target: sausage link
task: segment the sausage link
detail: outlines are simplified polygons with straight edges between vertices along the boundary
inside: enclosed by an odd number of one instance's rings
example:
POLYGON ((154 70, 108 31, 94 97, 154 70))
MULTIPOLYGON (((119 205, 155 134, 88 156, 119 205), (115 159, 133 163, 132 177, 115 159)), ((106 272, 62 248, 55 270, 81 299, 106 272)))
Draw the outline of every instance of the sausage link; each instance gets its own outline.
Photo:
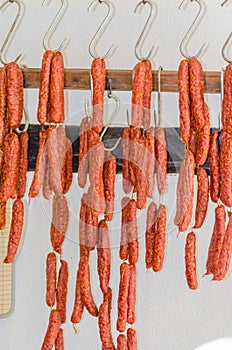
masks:
POLYGON ((14 202, 12 209, 12 217, 10 229, 9 239, 8 244, 7 255, 4 260, 4 263, 10 263, 13 261, 18 249, 22 233, 24 221, 24 204, 22 200, 17 198, 14 202))
POLYGON ((179 100, 180 122, 180 137, 182 141, 185 145, 188 145, 190 136, 190 94, 189 73, 189 60, 186 59, 181 61, 178 70, 178 80, 179 100))
POLYGON ((57 134, 57 129, 54 127, 50 127, 47 131, 47 148, 49 164, 50 168, 49 169, 50 181, 51 187, 55 194, 62 194, 62 185, 61 176, 62 168, 62 164, 60 161, 59 146, 57 134))
POLYGON ((226 228, 225 229, 226 214, 225 209, 223 205, 219 205, 215 210, 215 222, 213 232, 208 250, 208 253, 206 265, 206 275, 214 273, 219 261, 220 255, 222 249, 223 241, 225 236, 226 228))
POLYGON ((218 131, 214 132, 213 132, 210 138, 209 158, 210 168, 210 192, 211 200, 215 203, 217 203, 220 197, 220 164, 219 143, 219 132, 218 131))
POLYGON ((12 63, 7 64, 7 102, 8 116, 8 120, 10 128, 15 129, 19 127, 22 121, 24 96, 23 93, 23 76, 22 71, 18 64, 14 62, 10 62, 12 63))
POLYGON ((220 198, 223 204, 231 208, 232 204, 232 164, 231 160, 232 148, 232 136, 229 134, 223 131, 222 140, 222 144, 220 162, 221 187, 220 190, 220 198))
POLYGON ((6 70, 6 66, 2 68, 0 68, 0 148, 2 148, 3 143, 5 135, 6 135, 6 130, 5 125, 7 117, 7 87, 6 70))
POLYGON ((117 338, 117 350, 127 350, 127 337, 124 335, 120 334, 117 338))
POLYGON ((97 317, 98 315, 98 310, 93 298, 92 292, 91 290, 90 275, 89 258, 85 256, 81 256, 79 263, 79 269, 80 283, 82 300, 85 306, 88 311, 92 316, 97 317))
POLYGON ((66 138, 66 145, 65 164, 65 180, 63 186, 63 194, 66 194, 69 190, 72 184, 73 174, 73 165, 72 167, 73 154, 72 143, 70 139, 68 138, 66 138))
POLYGON ((98 237, 98 213, 92 208, 88 205, 87 204, 86 213, 86 234, 87 244, 88 250, 94 250, 95 247, 97 243, 98 237))
POLYGON ((0 230, 3 230, 5 228, 6 224, 6 202, 4 202, 0 200, 0 230))
POLYGON ((197 274, 196 271, 196 236, 194 232, 192 232, 187 235, 186 241, 185 252, 185 265, 186 271, 185 271, 187 283, 190 289, 194 290, 198 288, 197 274))
POLYGON ((55 342, 55 350, 64 350, 64 341, 63 330, 64 329, 60 328, 58 335, 55 342))
POLYGON ((69 220, 69 211, 68 204, 67 200, 64 195, 54 195, 53 200, 52 217, 52 221, 50 231, 50 235, 51 241, 53 248, 57 253, 61 254, 61 248, 65 238, 66 233, 68 228, 69 220))
POLYGON ((59 157, 60 169, 61 175, 62 193, 65 185, 66 179, 66 170, 65 166, 66 150, 66 132, 64 127, 60 125, 56 130, 57 136, 57 143, 59 157))
POLYGON ((60 330, 61 320, 60 312, 57 310, 51 310, 49 320, 49 322, 44 340, 42 345, 41 350, 52 350, 52 349, 55 344, 58 334, 60 330))
POLYGON ((204 107, 205 123, 203 128, 199 131, 198 136, 197 142, 196 157, 196 164, 199 166, 201 166, 206 162, 209 150, 210 136, 210 118, 209 109, 206 103, 204 103, 204 107))
POLYGON ((129 284, 130 280, 130 267, 131 266, 126 263, 122 263, 120 267, 120 282, 119 286, 118 303, 118 313, 117 326, 117 330, 120 332, 124 332, 126 328, 127 317, 128 305, 129 284))
POLYGON ((191 107, 195 121, 196 121, 196 128, 197 132, 200 132, 205 125, 204 99, 204 77, 203 70, 201 64, 196 57, 193 57, 189 59, 189 63, 190 85, 190 89, 191 107))
POLYGON ((56 257, 55 253, 52 252, 47 255, 46 264, 46 303, 49 307, 53 307, 55 303, 56 297, 56 257))
POLYGON ((193 228, 198 229, 203 225, 207 212, 209 197, 209 181, 207 171, 203 168, 198 168, 197 171, 197 180, 198 184, 197 199, 196 209, 195 216, 195 224, 193 228))
POLYGON ((129 258, 128 256, 129 263, 133 265, 137 263, 138 259, 138 235, 137 216, 137 211, 136 202, 133 198, 129 203, 127 208, 128 212, 128 226, 129 242, 128 246, 129 250, 129 258))
POLYGON ((144 135, 140 136, 139 140, 137 157, 136 168, 136 187, 137 195, 136 200, 137 198, 136 204, 138 209, 143 209, 146 207, 147 189, 147 172, 146 174, 147 162, 146 139, 144 135))
POLYGON ((121 203, 121 228, 121 233, 120 248, 119 255, 121 260, 127 260, 127 259, 129 255, 129 245, 128 226, 128 207, 130 200, 128 197, 123 197, 121 203))
POLYGON ((130 172, 130 167, 129 163, 130 157, 130 128, 126 128, 123 130, 122 139, 122 167, 123 185, 123 189, 126 194, 130 193, 132 189, 131 179, 130 172))
POLYGON ((50 93, 50 122, 55 123, 64 123, 65 119, 64 110, 64 64, 63 57, 61 52, 55 52, 52 58, 51 66, 51 70, 50 93))
POLYGON ((111 258, 110 244, 109 237, 108 226, 105 220, 101 220, 98 225, 98 250, 97 248, 98 256, 98 263, 97 261, 98 268, 98 272, 100 283, 100 287, 102 291, 104 294, 108 293, 109 282, 110 280, 111 258))
POLYGON ((157 178, 157 183, 159 194, 162 195, 166 192, 166 184, 167 164, 167 148, 166 143, 165 132, 163 128, 159 128, 155 130, 155 156, 156 160, 157 178))
POLYGON ((98 322, 99 327, 100 337, 102 344, 103 349, 114 350, 116 350, 115 349, 111 332, 110 321, 110 319, 109 306, 107 302, 103 302, 100 307, 99 309, 98 322))
POLYGON ((91 72, 93 85, 93 127, 96 132, 99 133, 102 131, 103 125, 103 120, 104 92, 105 88, 106 72, 106 65, 104 59, 100 58, 97 58, 93 60, 91 68, 91 72))
POLYGON ((222 107, 222 117, 223 131, 227 132, 231 134, 232 132, 232 125, 230 115, 231 117, 232 107, 232 89, 231 85, 232 79, 232 64, 230 63, 226 68, 224 74, 224 93, 222 107))
POLYGON ((82 302, 81 289, 80 282, 79 269, 77 272, 76 279, 75 298, 73 309, 71 317, 71 322, 74 324, 78 323, 81 321, 83 313, 84 307, 83 300, 82 302))
POLYGON ((79 153, 78 174, 78 185, 82 188, 84 188, 86 184, 88 171, 88 134, 89 126, 88 117, 84 117, 86 118, 83 118, 80 125, 79 144, 79 153))
POLYGON ((151 102, 152 84, 153 86, 152 78, 153 80, 152 73, 152 65, 150 60, 145 60, 144 63, 146 67, 145 79, 144 84, 143 104, 143 125, 145 130, 146 130, 150 127, 151 113, 150 108, 151 110, 151 102))
POLYGON ((133 193, 134 192, 136 192, 136 187, 137 173, 138 167, 137 169, 138 155, 138 148, 140 137, 140 129, 136 127, 131 127, 130 134, 130 144, 129 159, 129 163, 130 179, 131 183, 134 187, 133 193))
POLYGON ((131 328, 130 327, 127 331, 127 344, 128 350, 138 350, 137 339, 136 330, 131 328))
POLYGON ((46 163, 46 150, 45 146, 47 138, 47 134, 46 130, 42 129, 41 128, 40 134, 39 147, 37 155, 36 164, 35 170, 32 183, 29 190, 29 195, 28 193, 29 198, 34 198, 39 195, 40 190, 44 180, 44 176, 46 163))
POLYGON ((3 152, 4 152, 3 167, 2 172, 1 195, 1 201, 6 202, 9 198, 13 198, 16 191, 17 177, 18 170, 19 150, 19 139, 16 133, 10 133, 5 137, 4 141, 3 152))
POLYGON ((135 323, 136 319, 136 267, 135 265, 131 265, 130 268, 130 278, 129 282, 128 299, 128 304, 127 319, 127 323, 131 325, 132 325, 135 323))
POLYGON ((57 287, 56 299, 57 303, 57 309, 60 313, 61 317, 61 323, 65 323, 66 319, 66 303, 67 299, 68 281, 68 265, 66 261, 62 260, 60 261, 61 265, 61 266, 59 270, 59 274, 58 278, 57 287))
POLYGON ((188 145, 189 150, 193 153, 194 157, 196 157, 197 146, 198 142, 198 134, 196 128, 196 123, 193 117, 193 113, 191 112, 190 118, 191 122, 190 127, 190 133, 188 145))
POLYGON ((19 141, 19 163, 18 168, 17 187, 17 197, 21 199, 24 195, 26 190, 26 179, 28 164, 28 148, 29 136, 27 132, 24 132, 20 134, 19 141))
POLYGON ((147 178, 147 195, 148 197, 153 198, 154 185, 155 171, 155 131, 154 127, 150 127, 146 132, 146 145, 147 159, 148 157, 146 170, 147 178))
POLYGON ((214 271, 214 276, 213 280, 220 280, 224 279, 229 269, 231 259, 232 247, 232 217, 230 217, 227 227, 224 237, 223 242, 221 249, 219 258, 218 263, 215 268, 214 271))
POLYGON ((164 205, 160 205, 158 209, 157 216, 157 221, 154 239, 154 248, 153 263, 152 267, 155 272, 159 272, 162 268, 164 260, 165 251, 166 245, 166 223, 167 217, 166 208, 164 205))
POLYGON ((145 83, 146 65, 145 61, 142 61, 137 64, 136 65, 134 69, 134 75, 132 93, 132 122, 131 120, 132 126, 139 128, 141 128, 143 123, 143 107, 144 87, 145 83))
POLYGON ((115 191, 115 185, 117 166, 116 158, 114 157, 110 151, 107 151, 106 155, 105 156, 105 162, 103 168, 103 174, 104 190, 106 203, 105 216, 105 221, 109 221, 113 220, 114 209, 115 191))
POLYGON ((47 152, 47 148, 46 147, 45 154, 45 166, 44 177, 42 189, 43 196, 46 200, 50 200, 52 195, 52 191, 50 182, 50 178, 49 169, 50 169, 48 156, 47 152))
POLYGON ((80 256, 88 256, 89 254, 89 250, 87 236, 87 226, 86 221, 87 223, 86 217, 87 207, 87 203, 88 197, 87 199, 87 194, 83 194, 83 195, 81 199, 81 205, 79 219, 79 236, 80 252, 80 256))
POLYGON ((146 253, 145 257, 146 267, 148 269, 152 267, 153 263, 154 250, 155 234, 156 229, 157 213, 157 207, 155 203, 151 202, 148 207, 147 213, 146 224, 146 231, 145 235, 146 239, 146 253))
POLYGON ((49 108, 48 108, 50 101, 49 103, 50 97, 50 92, 51 64, 54 53, 53 51, 47 50, 49 51, 45 51, 42 62, 42 66, 40 76, 39 100, 38 104, 37 119, 41 125, 45 125, 44 124, 47 120, 49 113, 49 108))

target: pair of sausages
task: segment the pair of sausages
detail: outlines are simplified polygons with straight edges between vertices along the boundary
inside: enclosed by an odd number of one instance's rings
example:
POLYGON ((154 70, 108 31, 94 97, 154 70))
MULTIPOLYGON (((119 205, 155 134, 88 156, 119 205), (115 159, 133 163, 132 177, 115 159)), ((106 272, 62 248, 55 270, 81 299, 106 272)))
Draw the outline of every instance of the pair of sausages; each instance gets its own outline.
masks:
POLYGON ((155 272, 161 271, 163 265, 165 253, 166 241, 166 208, 165 206, 161 204, 158 209, 155 203, 151 202, 149 206, 147 211, 146 230, 145 236, 146 238, 146 253, 145 257, 146 267, 148 269, 152 267, 155 272))
POLYGON ((132 329, 133 328, 128 328, 127 332, 127 336, 125 335, 120 334, 117 339, 117 350, 136 350, 138 349, 137 338, 136 330, 132 329))

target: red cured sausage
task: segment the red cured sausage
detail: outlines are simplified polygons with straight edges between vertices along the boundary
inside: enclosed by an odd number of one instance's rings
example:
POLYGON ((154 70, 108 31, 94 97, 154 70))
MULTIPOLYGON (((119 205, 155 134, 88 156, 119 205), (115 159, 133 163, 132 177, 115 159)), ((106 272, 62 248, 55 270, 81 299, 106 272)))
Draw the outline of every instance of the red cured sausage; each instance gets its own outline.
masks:
POLYGON ((211 200, 215 203, 217 203, 220 197, 220 163, 219 144, 218 140, 219 136, 219 132, 218 131, 214 132, 213 132, 210 138, 209 156, 210 170, 210 192, 211 200))
POLYGON ((209 181, 207 171, 203 168, 198 168, 197 173, 198 190, 197 195, 197 202, 195 216, 195 224, 193 228, 198 229, 203 225, 207 212, 209 196, 209 181))
MULTIPOLYGON (((130 148, 129 159, 130 159, 129 163, 130 179, 131 183, 134 187, 136 187, 137 172, 138 168, 137 166, 138 158, 138 148, 140 137, 140 129, 136 127, 131 127, 130 134, 130 148)), ((136 188, 135 188, 134 188, 133 192, 136 192, 136 188)))
POLYGON ((42 66, 40 76, 39 100, 38 107, 37 115, 37 119, 42 126, 46 121, 46 120, 50 118, 49 111, 50 90, 51 64, 54 53, 53 51, 46 51, 44 54, 42 62, 42 66))
POLYGON ((18 249, 22 233, 23 226, 24 220, 24 204, 22 200, 17 198, 14 202, 12 210, 12 217, 10 231, 9 239, 8 244, 7 255, 4 260, 4 263, 10 263, 13 261, 18 249))
POLYGON ((160 128, 159 128, 155 130, 155 156, 156 160, 157 178, 157 184, 160 195, 163 195, 166 191, 166 184, 167 164, 167 153, 165 133, 164 129, 160 128))
POLYGON ((166 245, 166 218, 167 214, 166 212, 166 208, 164 205, 160 205, 158 209, 156 227, 154 239, 154 248, 153 263, 152 267, 155 272, 159 272, 162 268, 164 260, 165 251, 166 245))
POLYGON ((13 129, 18 128, 20 125, 22 120, 23 108, 23 102, 24 98, 23 91, 23 76, 22 71, 18 64, 14 62, 10 62, 12 63, 7 64, 7 101, 8 117, 9 127, 13 129))
POLYGON ((132 93, 132 126, 134 126, 138 128, 141 128, 143 123, 143 109, 144 89, 145 81, 146 69, 146 65, 145 61, 142 61, 137 64, 136 65, 134 69, 134 75, 132 93))
POLYGON ((136 267, 135 265, 131 265, 130 268, 130 277, 128 295, 128 304, 127 319, 127 323, 131 325, 132 325, 135 323, 136 319, 136 267))
POLYGON ((53 346, 54 346, 58 335, 60 330, 61 320, 60 312, 57 310, 51 310, 48 327, 46 333, 41 349, 42 350, 52 350, 53 346))
POLYGON ((208 155, 210 138, 210 118, 209 109, 206 103, 204 103, 204 109, 205 123, 203 128, 199 131, 198 135, 196 153, 196 157, 195 155, 196 160, 196 164, 200 166, 204 164, 206 161, 208 155))
POLYGON ((47 152, 47 150, 44 151, 46 152, 45 159, 45 166, 44 177, 42 190, 43 196, 45 199, 50 200, 52 195, 52 191, 50 183, 50 179, 49 168, 50 168, 49 163, 47 152))
POLYGON ((137 199, 136 204, 138 209, 144 209, 146 205, 147 191, 147 175, 146 171, 147 167, 147 157, 146 144, 146 140, 145 136, 141 136, 139 139, 138 149, 137 153, 137 157, 136 168, 137 166, 136 173, 136 183, 137 199))
POLYGON ((0 201, 0 230, 3 230, 5 228, 6 224, 6 202, 4 202, 0 201))
POLYGON ((147 196, 151 198, 153 197, 154 186, 155 170, 155 130, 153 126, 146 131, 146 142, 147 162, 146 170, 147 184, 147 196))
POLYGON ((47 255, 46 264, 46 302, 49 307, 50 307, 54 306, 56 297, 56 257, 55 253, 52 252, 47 255))
POLYGON ((190 289, 194 290, 198 288, 198 284, 196 270, 196 237, 194 232, 192 232, 187 235, 186 241, 185 252, 185 258, 186 270, 185 272, 188 285, 190 289))
POLYGON ((115 349, 111 332, 110 321, 110 317, 109 306, 107 302, 103 302, 100 307, 99 309, 98 322, 100 334, 100 337, 102 344, 103 349, 115 350, 115 349))
POLYGON ((196 153, 198 140, 198 134, 196 128, 196 123, 193 116, 193 115, 192 111, 190 117, 191 122, 190 127, 190 135, 188 145, 189 150, 193 153, 194 157, 196 157, 196 153))
POLYGON ((127 342, 128 350, 138 350, 137 339, 136 330, 135 330, 131 328, 130 327, 127 331, 127 342))
POLYGON ((204 100, 204 77, 203 70, 201 64, 196 57, 193 57, 189 59, 190 86, 191 108, 192 109, 194 118, 196 122, 196 129, 199 133, 205 125, 205 121, 204 100))
POLYGON ((55 342, 55 350, 64 350, 64 343, 63 330, 64 329, 60 328, 57 338, 55 342))
POLYGON ((229 134, 223 131, 222 140, 222 144, 220 162, 221 187, 220 190, 220 198, 223 204, 231 208, 232 204, 232 164, 231 160, 232 144, 232 136, 229 134))
POLYGON ((137 263, 138 259, 138 235, 137 216, 137 211, 136 202, 133 198, 129 203, 127 208, 128 222, 128 227, 129 241, 128 245, 129 251, 129 263, 133 265, 137 263))
POLYGON ((83 313, 84 307, 84 306, 81 295, 81 289, 80 282, 79 271, 78 269, 76 279, 75 298, 72 315, 71 316, 71 322, 74 324, 78 323, 81 321, 83 313))
POLYGON ((64 195, 54 195, 53 199, 52 220, 50 232, 50 236, 52 245, 54 250, 58 253, 61 254, 61 248, 68 228, 69 220, 69 211, 68 204, 67 200, 64 195))
POLYGON ((61 317, 61 323, 65 323, 66 319, 66 303, 67 299, 68 281, 68 265, 66 261, 62 260, 60 260, 61 266, 59 272, 58 280, 57 285, 56 302, 57 300, 57 309, 60 313, 61 317))
POLYGON ((115 158, 109 150, 105 155, 105 162, 103 168, 103 173, 104 191, 106 203, 105 216, 105 220, 110 222, 113 218, 114 210, 115 190, 115 185, 117 166, 116 158, 115 158))
POLYGON ((86 118, 83 118, 80 125, 79 146, 79 154, 78 175, 78 185, 82 188, 84 188, 86 184, 88 171, 88 134, 89 126, 88 117, 84 117, 86 118))
POLYGON ((152 267, 153 263, 154 250, 155 234, 156 229, 157 213, 157 207, 155 203, 151 202, 149 206, 148 206, 146 222, 146 234, 145 232, 146 240, 146 253, 145 257, 146 267, 148 269, 152 267))
POLYGON ((117 350, 127 350, 127 337, 124 335, 120 334, 117 338, 117 350))
POLYGON ((93 85, 93 127, 96 132, 99 133, 102 131, 103 125, 103 117, 104 95, 105 86, 106 74, 106 67, 104 59, 101 58, 97 58, 93 60, 91 68, 91 72, 93 85))
POLYGON ((232 103, 232 90, 231 86, 232 76, 232 64, 230 63, 226 68, 224 74, 224 93, 222 107, 222 117, 223 131, 227 132, 231 134, 232 130, 232 125, 230 115, 231 115, 232 103))
POLYGON ((151 110, 151 102, 152 84, 153 86, 152 77, 152 65, 150 60, 145 60, 144 62, 146 66, 146 70, 145 77, 144 85, 143 104, 143 125, 145 130, 149 128, 150 126, 150 121, 151 117, 150 112, 151 114, 150 108, 151 110))
POLYGON ((117 330, 120 332, 124 332, 126 328, 127 317, 128 305, 129 284, 130 280, 130 267, 131 266, 126 263, 122 263, 120 267, 120 282, 119 286, 118 303, 118 313, 117 326, 117 330))
POLYGON ((59 158, 60 167, 61 175, 62 193, 65 185, 66 179, 66 170, 65 166, 66 152, 66 132, 64 127, 60 125, 56 130, 57 136, 56 134, 57 139, 57 143, 59 158))
POLYGON ((18 169, 19 151, 19 141, 18 136, 14 133, 10 133, 5 137, 4 142, 3 148, 4 156, 3 161, 1 191, 1 201, 6 202, 9 198, 13 198, 15 194, 16 190, 16 185, 18 169))
MULTIPOLYGON (((6 70, 6 66, 0 69, 0 146, 2 149, 3 142, 6 132, 5 123, 6 125, 7 106, 7 93, 6 89, 7 87, 6 70)), ((1 170, 1 166, 0 168, 1 170)))
POLYGON ((80 280, 81 292, 82 300, 85 306, 88 311, 92 316, 97 317, 98 315, 98 310, 93 298, 90 281, 90 273, 89 262, 88 257, 84 256, 81 256, 79 263, 79 272, 80 280))
POLYGON ((73 161, 73 153, 72 144, 69 138, 66 138, 66 145, 65 164, 65 180, 63 183, 63 194, 66 194, 69 190, 72 184, 73 174, 72 159, 73 161))
POLYGON ((188 145, 190 136, 190 95, 189 74, 189 60, 186 59, 181 61, 179 66, 178 73, 178 80, 179 100, 180 122, 180 137, 183 143, 187 145, 188 145))
POLYGON ((102 291, 104 294, 108 293, 109 282, 110 278, 111 261, 111 257, 110 244, 109 237, 108 226, 105 220, 101 220, 98 225, 98 250, 97 248, 98 254, 98 272, 100 283, 100 287, 102 291))
POLYGON ((129 244, 128 227, 128 205, 130 201, 131 200, 127 197, 123 197, 121 203, 122 212, 121 227, 121 235, 120 248, 119 255, 121 260, 125 260, 128 258, 129 254, 129 247, 128 242, 129 244))
POLYGON ((95 247, 97 243, 98 237, 98 213, 92 208, 88 205, 87 204, 86 213, 86 232, 87 244, 88 250, 94 250, 95 247))
POLYGON ((131 179, 130 174, 130 167, 129 163, 130 157, 130 128, 126 128, 123 130, 122 141, 122 167, 123 185, 123 189, 126 194, 130 193, 132 189, 131 179))
POLYGON ((55 194, 62 194, 62 178, 61 174, 62 172, 62 164, 60 160, 59 147, 57 129, 54 127, 50 127, 47 131, 47 144, 46 142, 48 155, 49 165, 49 169, 50 181, 51 187, 55 194))
POLYGON ((24 195, 26 190, 26 179, 28 164, 28 148, 29 136, 27 132, 24 132, 20 134, 19 143, 19 159, 18 168, 17 187, 17 197, 21 199, 24 195))
POLYGON ((45 145, 47 138, 47 134, 46 130, 42 129, 41 128, 40 135, 39 147, 36 161, 36 165, 32 183, 30 187, 29 194, 28 193, 29 198, 34 198, 39 195, 40 190, 43 183, 45 170, 46 162, 46 154, 45 145))
POLYGON ((220 255, 226 230, 225 225, 226 218, 226 214, 225 209, 223 205, 219 205, 215 210, 215 222, 213 232, 208 250, 208 255, 206 265, 206 275, 214 273, 216 268, 217 267, 220 255))
POLYGON ((64 123, 65 119, 64 112, 64 64, 63 57, 61 52, 55 52, 52 58, 51 66, 51 70, 50 93, 50 122, 57 123, 64 123))
POLYGON ((88 199, 87 194, 83 194, 82 198, 81 199, 81 205, 79 219, 79 237, 80 251, 80 255, 83 256, 83 255, 88 257, 89 255, 88 239, 87 234, 86 216, 87 206, 87 201, 88 199))

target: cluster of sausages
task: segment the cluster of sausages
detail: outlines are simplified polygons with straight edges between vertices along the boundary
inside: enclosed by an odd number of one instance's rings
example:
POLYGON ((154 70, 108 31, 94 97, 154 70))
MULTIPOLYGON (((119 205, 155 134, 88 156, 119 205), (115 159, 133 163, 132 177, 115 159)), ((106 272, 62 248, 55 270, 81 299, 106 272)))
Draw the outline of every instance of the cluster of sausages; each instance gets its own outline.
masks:
MULTIPOLYGON (((192 229, 198 229, 202 227, 206 216, 208 205, 210 186, 207 171, 202 167, 206 161, 209 152, 210 138, 210 118, 209 109, 204 99, 204 74, 201 64, 195 56, 181 61, 178 72, 179 101, 180 119, 180 137, 185 146, 184 158, 180 170, 177 187, 176 213, 174 222, 178 227, 179 232, 183 232, 187 231, 192 220, 194 189, 194 181, 195 167, 197 167, 197 199, 195 211, 195 223, 192 229)), ((187 282, 190 289, 196 289, 198 286, 196 268, 196 235, 193 230, 186 237, 185 255, 186 275, 187 282)))
POLYGON ((0 69, 0 110, 1 114, 0 123, 0 208, 0 229, 4 229, 6 225, 6 206, 8 200, 13 199, 12 215, 7 253, 3 263, 11 263, 14 259, 17 252, 22 234, 24 219, 24 203, 22 200, 26 190, 26 176, 28 164, 28 145, 29 137, 27 132, 23 132, 18 135, 14 130, 20 126, 22 120, 24 99, 23 90, 23 75, 21 69, 16 62, 12 62, 0 69))

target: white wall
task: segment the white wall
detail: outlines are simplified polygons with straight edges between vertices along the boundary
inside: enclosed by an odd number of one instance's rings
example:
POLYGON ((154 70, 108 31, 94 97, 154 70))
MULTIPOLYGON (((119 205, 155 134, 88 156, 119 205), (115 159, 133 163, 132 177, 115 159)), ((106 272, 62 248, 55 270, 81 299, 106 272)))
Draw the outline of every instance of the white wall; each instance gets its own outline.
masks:
MULTIPOLYGON (((139 213, 140 233, 140 255, 138 267, 138 287, 137 320, 135 327, 138 332, 139 349, 190 350, 212 339, 231 335, 232 277, 230 272, 224 282, 211 282, 210 277, 201 277, 205 271, 205 264, 214 216, 214 205, 210 204, 207 219, 202 229, 197 232, 197 253, 199 284, 199 290, 192 292, 187 287, 184 274, 184 251, 185 235, 180 235, 177 239, 177 231, 173 224, 175 190, 177 177, 169 175, 168 180, 168 192, 165 198, 169 214, 167 234, 168 238, 165 263, 162 271, 158 275, 146 270, 144 264, 144 229, 145 213, 139 213)), ((51 249, 49 238, 49 220, 51 211, 50 204, 39 198, 31 202, 28 211, 28 220, 24 244, 15 265, 15 308, 10 318, 0 319, 0 342, 2 350, 40 349, 47 324, 49 311, 45 304, 45 263, 46 255, 51 249)), ((183 10, 178 10, 179 1, 156 0, 157 13, 155 21, 144 45, 145 53, 153 43, 159 49, 153 60, 155 70, 160 65, 169 70, 176 70, 181 58, 178 47, 180 41, 197 10, 197 4, 191 3, 183 10)), ((65 35, 70 41, 64 52, 66 67, 90 68, 91 58, 88 53, 88 44, 96 28, 107 11, 104 5, 99 6, 94 13, 87 13, 88 0, 70 1, 66 12, 52 40, 54 47, 65 35)), ((103 54, 113 42, 117 47, 113 55, 107 62, 108 68, 132 69, 136 62, 134 54, 134 46, 146 18, 148 9, 144 8, 140 15, 132 13, 138 1, 130 1, 114 0, 115 15, 108 29, 99 43, 99 52, 103 54)), ((42 38, 60 2, 52 0, 48 7, 43 8, 40 1, 24 0, 24 16, 6 56, 10 60, 22 52, 24 56, 22 62, 29 67, 40 67, 43 53, 42 38)), ((207 50, 201 58, 205 69, 219 71, 225 64, 221 56, 221 47, 232 29, 231 20, 232 6, 220 7, 220 1, 205 0, 207 11, 189 46, 190 53, 194 53, 205 41, 208 45, 207 50)), ((64 258, 68 260, 70 269, 70 276, 68 298, 68 321, 71 315, 75 284, 75 275, 78 259, 77 231, 79 206, 81 191, 77 188, 76 176, 69 196, 71 213, 71 220, 67 238, 64 245, 64 258)), ((101 349, 97 325, 97 321, 86 313, 79 327, 79 334, 75 335, 69 322, 65 325, 65 337, 66 349, 101 349)), ((112 223, 112 278, 111 283, 114 293, 112 322, 114 339, 116 339, 115 323, 117 315, 117 294, 119 278, 119 270, 118 245, 120 233, 120 220, 121 176, 117 178, 117 198, 115 219, 112 223)), ((67 118, 69 123, 78 125, 83 114, 83 106, 85 98, 89 97, 89 92, 70 91, 66 93, 67 118)), ((178 126, 178 94, 164 94, 162 126, 178 126)), ((36 122, 37 90, 26 90, 26 104, 32 124, 36 122)), ((9 22, 14 14, 15 9, 13 4, 0 15, 0 41, 1 43, 9 27, 9 22)), ((219 95, 208 95, 207 100, 210 106, 212 126, 216 126, 219 107, 219 95)), ((125 112, 130 102, 130 93, 116 93, 122 101, 122 110, 115 123, 124 126, 126 122, 125 112)), ((96 257, 94 252, 91 258, 92 281, 96 300, 99 306, 101 300, 96 269, 96 257)), ((32 178, 31 172, 28 176, 28 186, 32 178)), ((153 104, 157 98, 153 93, 153 104)))

